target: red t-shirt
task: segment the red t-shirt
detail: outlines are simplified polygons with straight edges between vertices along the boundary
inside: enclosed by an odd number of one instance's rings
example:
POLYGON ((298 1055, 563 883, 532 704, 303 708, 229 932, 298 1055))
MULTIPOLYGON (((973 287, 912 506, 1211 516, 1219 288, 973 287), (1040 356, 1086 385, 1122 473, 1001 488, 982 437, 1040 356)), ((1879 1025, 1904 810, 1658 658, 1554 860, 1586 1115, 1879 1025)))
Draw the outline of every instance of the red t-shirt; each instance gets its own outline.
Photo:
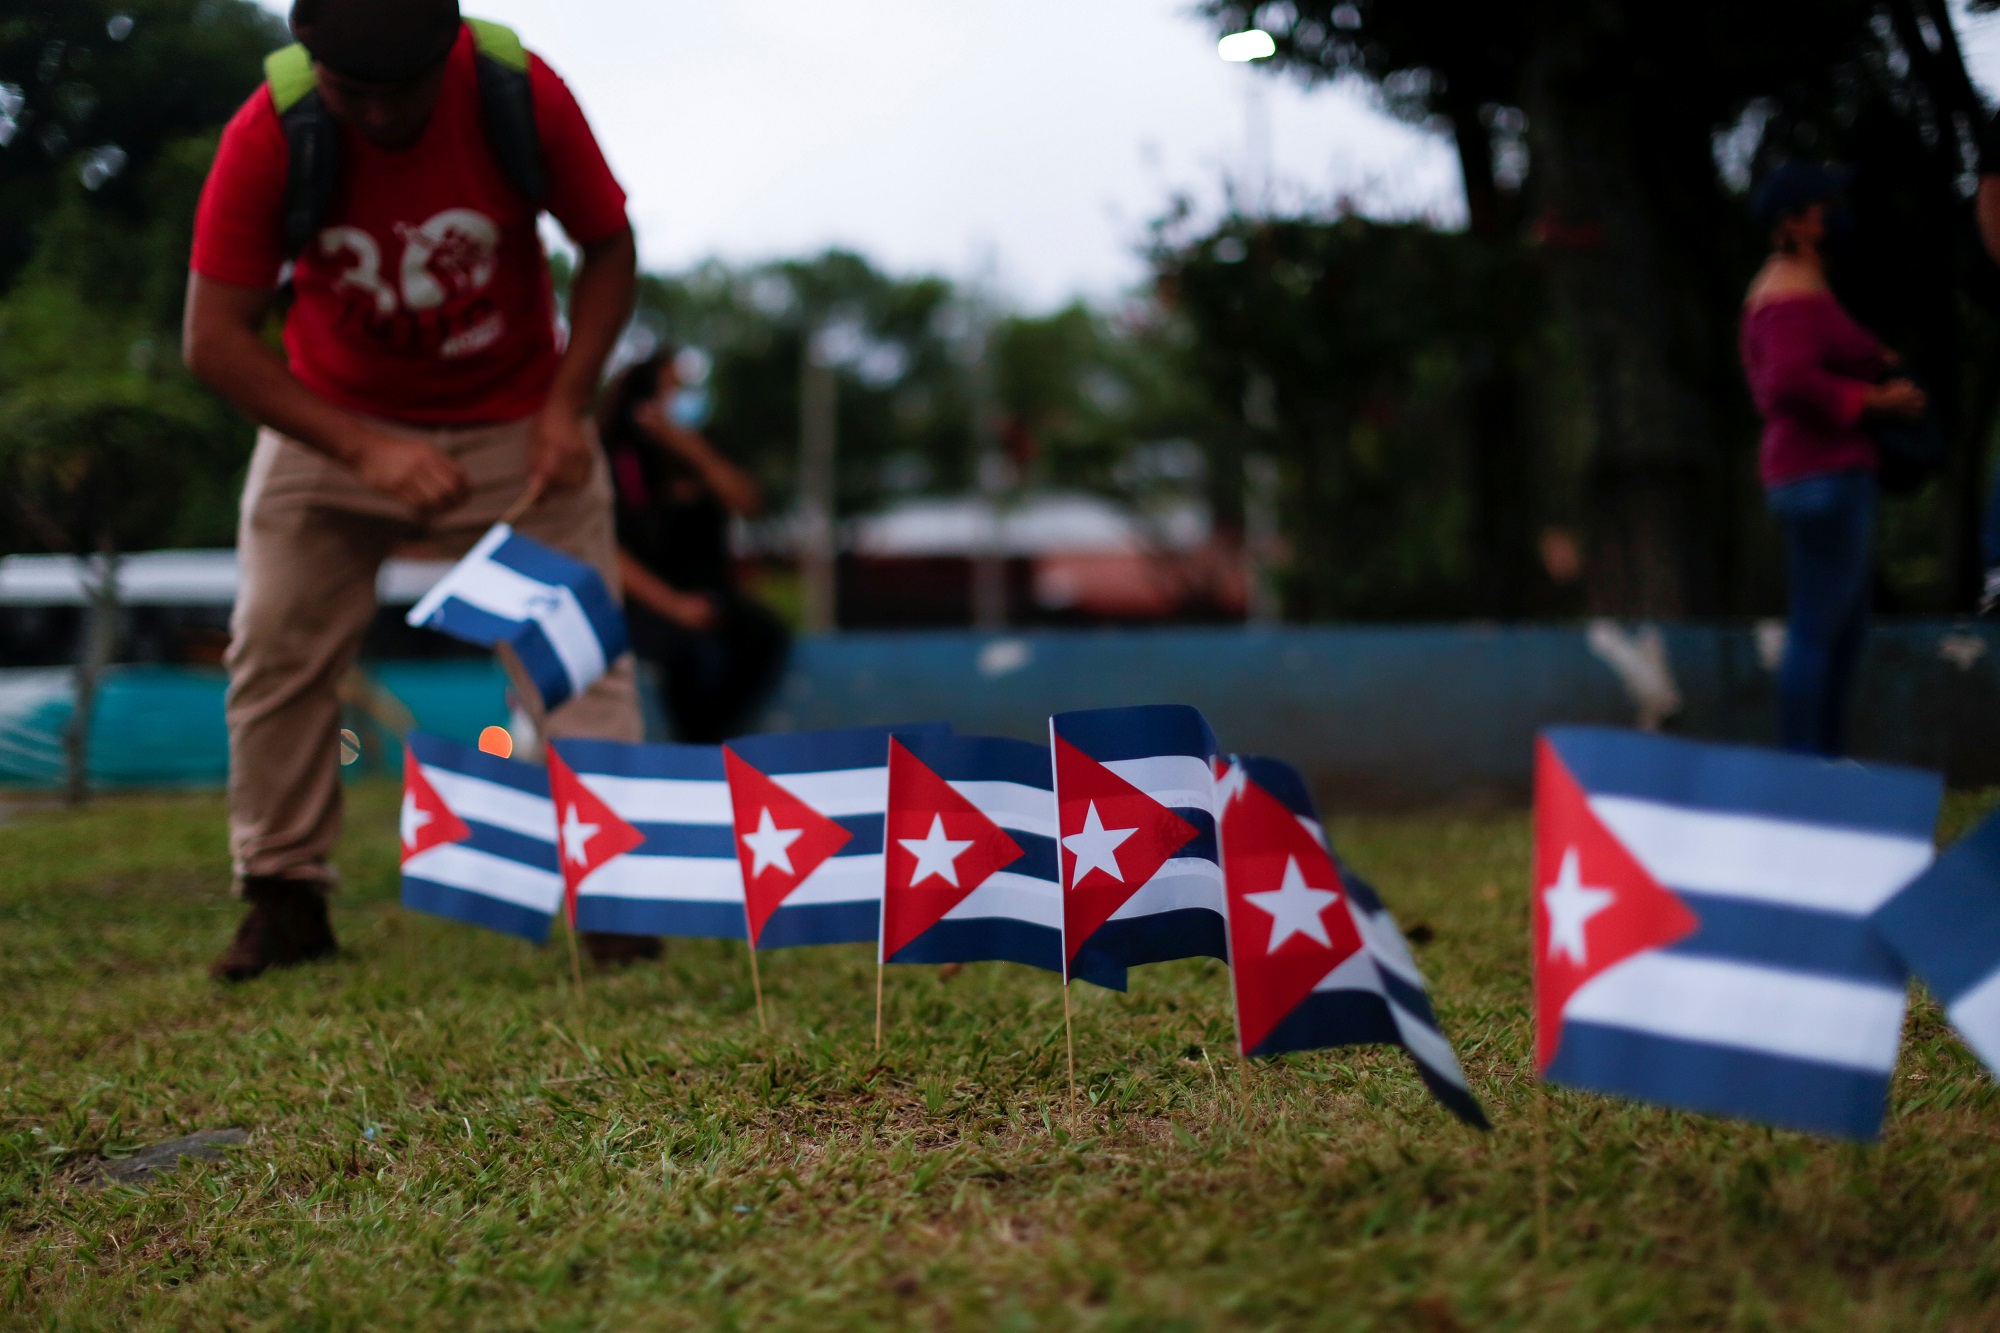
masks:
MULTIPOLYGON (((436 425, 513 420, 540 409, 558 361, 552 291, 534 209, 508 184, 491 150, 479 104, 473 36, 467 27, 449 56, 440 101, 421 139, 406 151, 384 152, 347 125, 339 126, 340 181, 318 237, 295 256, 293 301, 283 334, 293 372, 312 390, 350 409, 391 420, 436 425)), ((197 211, 191 268, 206 279, 244 287, 275 288, 287 258, 281 222, 289 153, 269 90, 259 87, 226 127, 197 211)), ((626 230, 625 199, 568 87, 538 58, 530 57, 531 90, 550 186, 543 205, 582 246, 626 230)))
POLYGON ((1782 297, 1747 309, 1742 317, 1740 349, 1751 393, 1765 424, 1760 446, 1760 480, 1767 489, 1809 476, 1851 469, 1877 470, 1877 446, 1861 418, 1868 389, 1889 369, 1883 345, 1850 317, 1830 292, 1782 297))

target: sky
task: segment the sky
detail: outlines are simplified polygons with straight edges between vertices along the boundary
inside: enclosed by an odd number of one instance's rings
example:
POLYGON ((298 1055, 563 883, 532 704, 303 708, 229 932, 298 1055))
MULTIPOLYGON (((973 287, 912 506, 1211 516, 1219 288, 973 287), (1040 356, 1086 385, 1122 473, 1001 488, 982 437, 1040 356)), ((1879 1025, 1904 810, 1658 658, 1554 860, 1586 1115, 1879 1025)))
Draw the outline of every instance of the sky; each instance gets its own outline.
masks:
MULTIPOLYGON (((1144 281, 1146 228, 1181 194, 1212 216, 1231 187, 1291 205, 1349 200, 1369 215, 1460 221, 1464 210, 1454 157, 1443 141, 1379 113, 1365 88, 1347 84, 1310 88, 1217 58, 1214 32, 1180 0, 639 0, 477 0, 468 11, 511 25, 570 82, 628 193, 645 265, 678 270, 712 256, 747 262, 847 246, 895 273, 934 272, 977 280, 1022 309, 1050 309, 1076 296, 1105 300, 1144 281)), ((1954 4, 1972 71, 1989 93, 2000 90, 2000 16, 1971 17, 1954 4)))

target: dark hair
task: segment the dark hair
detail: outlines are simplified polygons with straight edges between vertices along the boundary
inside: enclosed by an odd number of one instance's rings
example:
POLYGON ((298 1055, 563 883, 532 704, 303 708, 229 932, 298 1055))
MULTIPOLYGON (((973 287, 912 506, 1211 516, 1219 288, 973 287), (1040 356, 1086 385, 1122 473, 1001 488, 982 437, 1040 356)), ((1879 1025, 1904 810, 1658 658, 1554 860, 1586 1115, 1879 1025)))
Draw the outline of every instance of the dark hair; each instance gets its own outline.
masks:
POLYGON ((664 346, 622 371, 603 392, 598 413, 598 426, 601 439, 608 446, 635 444, 643 437, 643 429, 636 420, 636 411, 642 403, 658 396, 662 374, 669 370, 678 354, 678 348, 664 346))
POLYGON ((290 16, 291 31, 314 59, 339 75, 368 83, 399 84, 416 78, 446 59, 458 38, 461 22, 458 0, 295 0, 290 16))

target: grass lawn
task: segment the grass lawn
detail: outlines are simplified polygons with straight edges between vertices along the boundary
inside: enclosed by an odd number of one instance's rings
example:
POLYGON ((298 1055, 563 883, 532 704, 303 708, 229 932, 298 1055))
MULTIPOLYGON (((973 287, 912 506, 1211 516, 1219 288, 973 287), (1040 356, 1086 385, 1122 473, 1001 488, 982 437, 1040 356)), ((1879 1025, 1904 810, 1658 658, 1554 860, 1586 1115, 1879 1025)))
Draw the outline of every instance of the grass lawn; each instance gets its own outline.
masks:
MULTIPOLYGON (((1078 987, 1076 1041, 1089 1106, 1065 1111, 1061 1000, 1052 978, 1005 965, 891 971, 888 1050, 871 1052, 873 962, 861 946, 765 955, 773 1035, 759 1036, 741 945, 673 942, 667 962, 568 986, 566 955, 403 912, 396 904, 394 789, 356 791, 337 915, 344 957, 223 991, 201 974, 230 931, 219 797, 145 797, 17 817, 0 831, 0 1323, 61 1328, 931 1326, 1486 1330, 1639 1328, 1990 1329, 2000 1325, 2000 1096, 1926 998, 1914 1004, 1885 1141, 1863 1148, 1535 1087, 1529 1079, 1526 817, 1336 820, 1336 840, 1415 933, 1442 1019, 1498 1129, 1481 1136, 1433 1106, 1399 1050, 1335 1050, 1246 1071, 1234 1056, 1223 968, 1194 962, 1139 970, 1129 997, 1078 987), (252 1137, 228 1162, 191 1166, 144 1191, 76 1184, 86 1159, 201 1128, 235 1125, 252 1137), (1546 1125, 1549 1247, 1537 1253, 1537 1124, 1546 1125)), ((1987 802, 1954 799, 1953 833, 1987 802)))

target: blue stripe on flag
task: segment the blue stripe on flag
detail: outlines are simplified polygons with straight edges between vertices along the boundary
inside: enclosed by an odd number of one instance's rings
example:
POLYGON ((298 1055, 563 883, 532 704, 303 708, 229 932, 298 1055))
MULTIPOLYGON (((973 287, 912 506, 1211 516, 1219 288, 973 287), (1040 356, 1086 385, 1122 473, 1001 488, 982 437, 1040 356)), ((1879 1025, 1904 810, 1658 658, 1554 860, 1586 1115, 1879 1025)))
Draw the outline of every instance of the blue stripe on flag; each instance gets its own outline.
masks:
POLYGON ((632 826, 646 838, 645 843, 633 850, 635 855, 707 858, 733 861, 736 856, 736 842, 733 827, 726 825, 636 822, 632 826))
POLYGON ((1053 792, 1053 771, 1048 746, 1005 738, 897 733, 897 739, 909 752, 947 782, 970 781, 1009 782, 1047 792, 1053 792))
POLYGON ((882 768, 887 764, 887 741, 891 733, 916 735, 949 733, 951 724, 940 722, 907 725, 851 728, 825 731, 750 736, 728 742, 728 747, 754 768, 767 776, 882 768))
POLYGON ((1225 925, 1221 913, 1205 908, 1184 908, 1149 915, 1110 920, 1096 930, 1078 952, 1071 968, 1072 975, 1190 957, 1211 957, 1227 961, 1225 925))
MULTIPOLYGON (((421 732, 411 732, 407 740, 419 763, 505 786, 537 797, 548 798, 548 785, 546 769, 487 754, 474 748, 421 732)), ((552 826, 550 837, 553 842, 554 830, 552 826)))
MULTIPOLYGON (((1006 961, 1060 973, 1062 964, 1061 931, 1015 918, 943 919, 919 935, 886 961, 897 964, 939 964, 955 962, 1006 961)), ((1125 991, 1127 983, 1124 969, 1116 968, 1076 974, 1077 978, 1112 990, 1125 991)))
POLYGON ((833 821, 851 834, 848 842, 833 855, 837 857, 878 854, 883 851, 886 826, 886 815, 881 813, 835 816, 833 821))
POLYGON ((1008 836, 1022 849, 1023 855, 1003 868, 1011 873, 1049 882, 1053 891, 1059 883, 1057 844, 1054 839, 1020 831, 1006 830, 1008 836))
POLYGON ((2000 968, 2000 816, 1993 816, 1945 852, 1933 865, 1880 909, 1872 920, 1904 960, 1947 1005, 2000 968))
POLYGON ((523 621, 509 641, 527 673, 541 695, 544 709, 551 712, 568 700, 575 691, 575 684, 540 624, 532 621, 523 621))
POLYGON ((1588 795, 1618 795, 1734 815, 1765 817, 1927 839, 1933 835, 1943 782, 1937 774, 1896 766, 1823 760, 1794 754, 1594 727, 1554 727, 1543 733, 1588 795))
POLYGON ((527 836, 512 830, 468 819, 464 821, 470 833, 469 837, 457 845, 552 873, 561 873, 555 843, 527 836))
POLYGON ((696 938, 746 939, 745 913, 741 903, 692 902, 667 899, 636 899, 584 893, 577 897, 577 928, 583 931, 696 938))
POLYGON ((1382 1043, 1402 1046, 1404 1041, 1386 1002, 1380 994, 1358 990, 1315 991, 1282 1019, 1250 1054, 1258 1057, 1329 1046, 1382 1043))
POLYGON ((577 774, 699 781, 724 781, 727 775, 720 746, 661 743, 638 745, 623 742, 562 739, 558 744, 563 759, 577 774))
POLYGON ((1173 854, 1175 858, 1197 858, 1219 863, 1220 856, 1215 819, 1209 811, 1186 807, 1170 807, 1173 813, 1195 828, 1196 836, 1173 854))
POLYGON ((764 950, 822 944, 874 942, 878 939, 881 908, 879 900, 861 900, 853 902, 799 906, 781 906, 768 918, 760 935, 758 947, 764 950))
POLYGON ((1565 1024, 1561 1045, 1544 1078, 1566 1085, 1698 1111, 1852 1139, 1867 1140, 1878 1137, 1889 1086, 1888 1076, 1753 1051, 1685 1041, 1631 1030, 1572 1021, 1565 1024))
POLYGON ((1437 1022, 1426 992, 1389 968, 1377 962, 1376 972, 1386 995, 1397 1004, 1432 1027, 1437 1027, 1437 1022))
POLYGON ((1866 919, 1674 889, 1676 894, 1696 914, 1700 923, 1696 933, 1667 947, 1667 952, 1727 959, 1900 987, 1906 979, 1906 969, 1866 919))
POLYGON ((401 903, 410 909, 520 937, 536 944, 546 942, 552 917, 520 905, 406 874, 402 880, 401 903))
POLYGON ((1051 721, 1056 735, 1101 763, 1168 755, 1186 755, 1209 759, 1216 753, 1215 738, 1203 716, 1191 706, 1168 704, 1057 713, 1051 721))

